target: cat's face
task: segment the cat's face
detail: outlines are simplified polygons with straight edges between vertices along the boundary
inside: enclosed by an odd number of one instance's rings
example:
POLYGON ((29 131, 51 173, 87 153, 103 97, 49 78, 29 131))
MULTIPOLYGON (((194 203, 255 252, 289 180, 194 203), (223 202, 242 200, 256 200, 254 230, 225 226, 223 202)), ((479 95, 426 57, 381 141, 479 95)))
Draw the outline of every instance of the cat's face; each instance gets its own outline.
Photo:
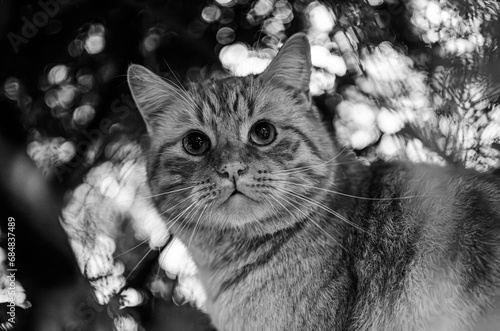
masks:
POLYGON ((187 91, 163 81, 143 67, 132 66, 129 71, 129 81, 133 95, 146 121, 151 139, 151 147, 148 173, 151 186, 160 212, 168 220, 182 228, 204 227, 235 228, 252 227, 265 234, 291 225, 307 216, 313 202, 324 196, 325 192, 313 188, 324 188, 332 182, 332 162, 328 163, 334 156, 333 144, 313 107, 307 94, 310 71, 309 48, 308 42, 302 35, 291 39, 266 71, 258 77, 229 78, 190 85, 187 91))

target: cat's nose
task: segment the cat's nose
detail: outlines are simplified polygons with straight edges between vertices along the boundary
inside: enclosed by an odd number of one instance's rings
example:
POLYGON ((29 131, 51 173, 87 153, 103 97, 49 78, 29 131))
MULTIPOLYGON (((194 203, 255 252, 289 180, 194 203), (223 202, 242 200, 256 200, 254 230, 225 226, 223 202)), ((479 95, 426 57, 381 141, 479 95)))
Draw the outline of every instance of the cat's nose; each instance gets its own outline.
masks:
POLYGON ((219 167, 218 171, 221 175, 226 176, 227 173, 227 175, 231 181, 235 180, 245 171, 247 167, 244 163, 240 162, 231 162, 219 167))

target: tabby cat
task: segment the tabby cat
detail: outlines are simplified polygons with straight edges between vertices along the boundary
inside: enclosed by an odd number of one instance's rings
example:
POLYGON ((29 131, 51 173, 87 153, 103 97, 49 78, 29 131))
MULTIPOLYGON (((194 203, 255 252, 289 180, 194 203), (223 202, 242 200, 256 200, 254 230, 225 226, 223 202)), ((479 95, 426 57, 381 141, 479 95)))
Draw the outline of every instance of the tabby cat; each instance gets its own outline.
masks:
POLYGON ((185 89, 165 81, 142 66, 133 65, 129 68, 128 79, 133 96, 146 122, 149 136, 148 178, 157 208, 174 233, 188 248, 199 270, 199 276, 207 295, 207 311, 217 330, 357 330, 485 330, 484 322, 500 311, 500 183, 499 176, 450 167, 396 163, 360 164, 351 154, 340 150, 329 125, 313 103, 308 90, 311 71, 310 48, 306 35, 296 34, 289 39, 262 75, 242 78, 232 77, 192 83, 185 89))

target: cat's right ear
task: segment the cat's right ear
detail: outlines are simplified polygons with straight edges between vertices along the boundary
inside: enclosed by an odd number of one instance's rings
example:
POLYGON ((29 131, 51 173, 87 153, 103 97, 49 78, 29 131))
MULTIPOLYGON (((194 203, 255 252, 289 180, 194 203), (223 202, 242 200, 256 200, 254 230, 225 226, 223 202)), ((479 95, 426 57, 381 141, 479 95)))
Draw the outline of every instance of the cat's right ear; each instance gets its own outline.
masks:
POLYGON ((303 33, 298 33, 293 35, 287 40, 269 66, 259 77, 264 81, 269 82, 306 92, 309 90, 309 85, 312 67, 311 59, 310 44, 307 36, 303 33))
POLYGON ((170 83, 166 81, 143 66, 133 64, 128 68, 127 77, 128 83, 134 100, 142 115, 146 124, 149 135, 156 133, 167 116, 170 109, 172 108, 175 101, 183 98, 184 91, 170 83))

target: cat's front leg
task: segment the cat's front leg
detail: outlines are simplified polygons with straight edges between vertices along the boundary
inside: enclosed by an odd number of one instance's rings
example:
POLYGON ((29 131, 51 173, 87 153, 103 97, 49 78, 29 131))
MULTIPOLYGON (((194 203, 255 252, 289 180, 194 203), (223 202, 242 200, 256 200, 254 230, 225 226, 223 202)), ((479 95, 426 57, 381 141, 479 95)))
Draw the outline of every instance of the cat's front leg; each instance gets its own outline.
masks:
POLYGON ((206 312, 206 293, 198 277, 198 270, 186 247, 181 241, 174 237, 170 242, 163 250, 159 258, 159 262, 169 278, 173 279, 177 279, 178 283, 174 290, 172 300, 177 304, 190 303, 202 311, 206 312))

